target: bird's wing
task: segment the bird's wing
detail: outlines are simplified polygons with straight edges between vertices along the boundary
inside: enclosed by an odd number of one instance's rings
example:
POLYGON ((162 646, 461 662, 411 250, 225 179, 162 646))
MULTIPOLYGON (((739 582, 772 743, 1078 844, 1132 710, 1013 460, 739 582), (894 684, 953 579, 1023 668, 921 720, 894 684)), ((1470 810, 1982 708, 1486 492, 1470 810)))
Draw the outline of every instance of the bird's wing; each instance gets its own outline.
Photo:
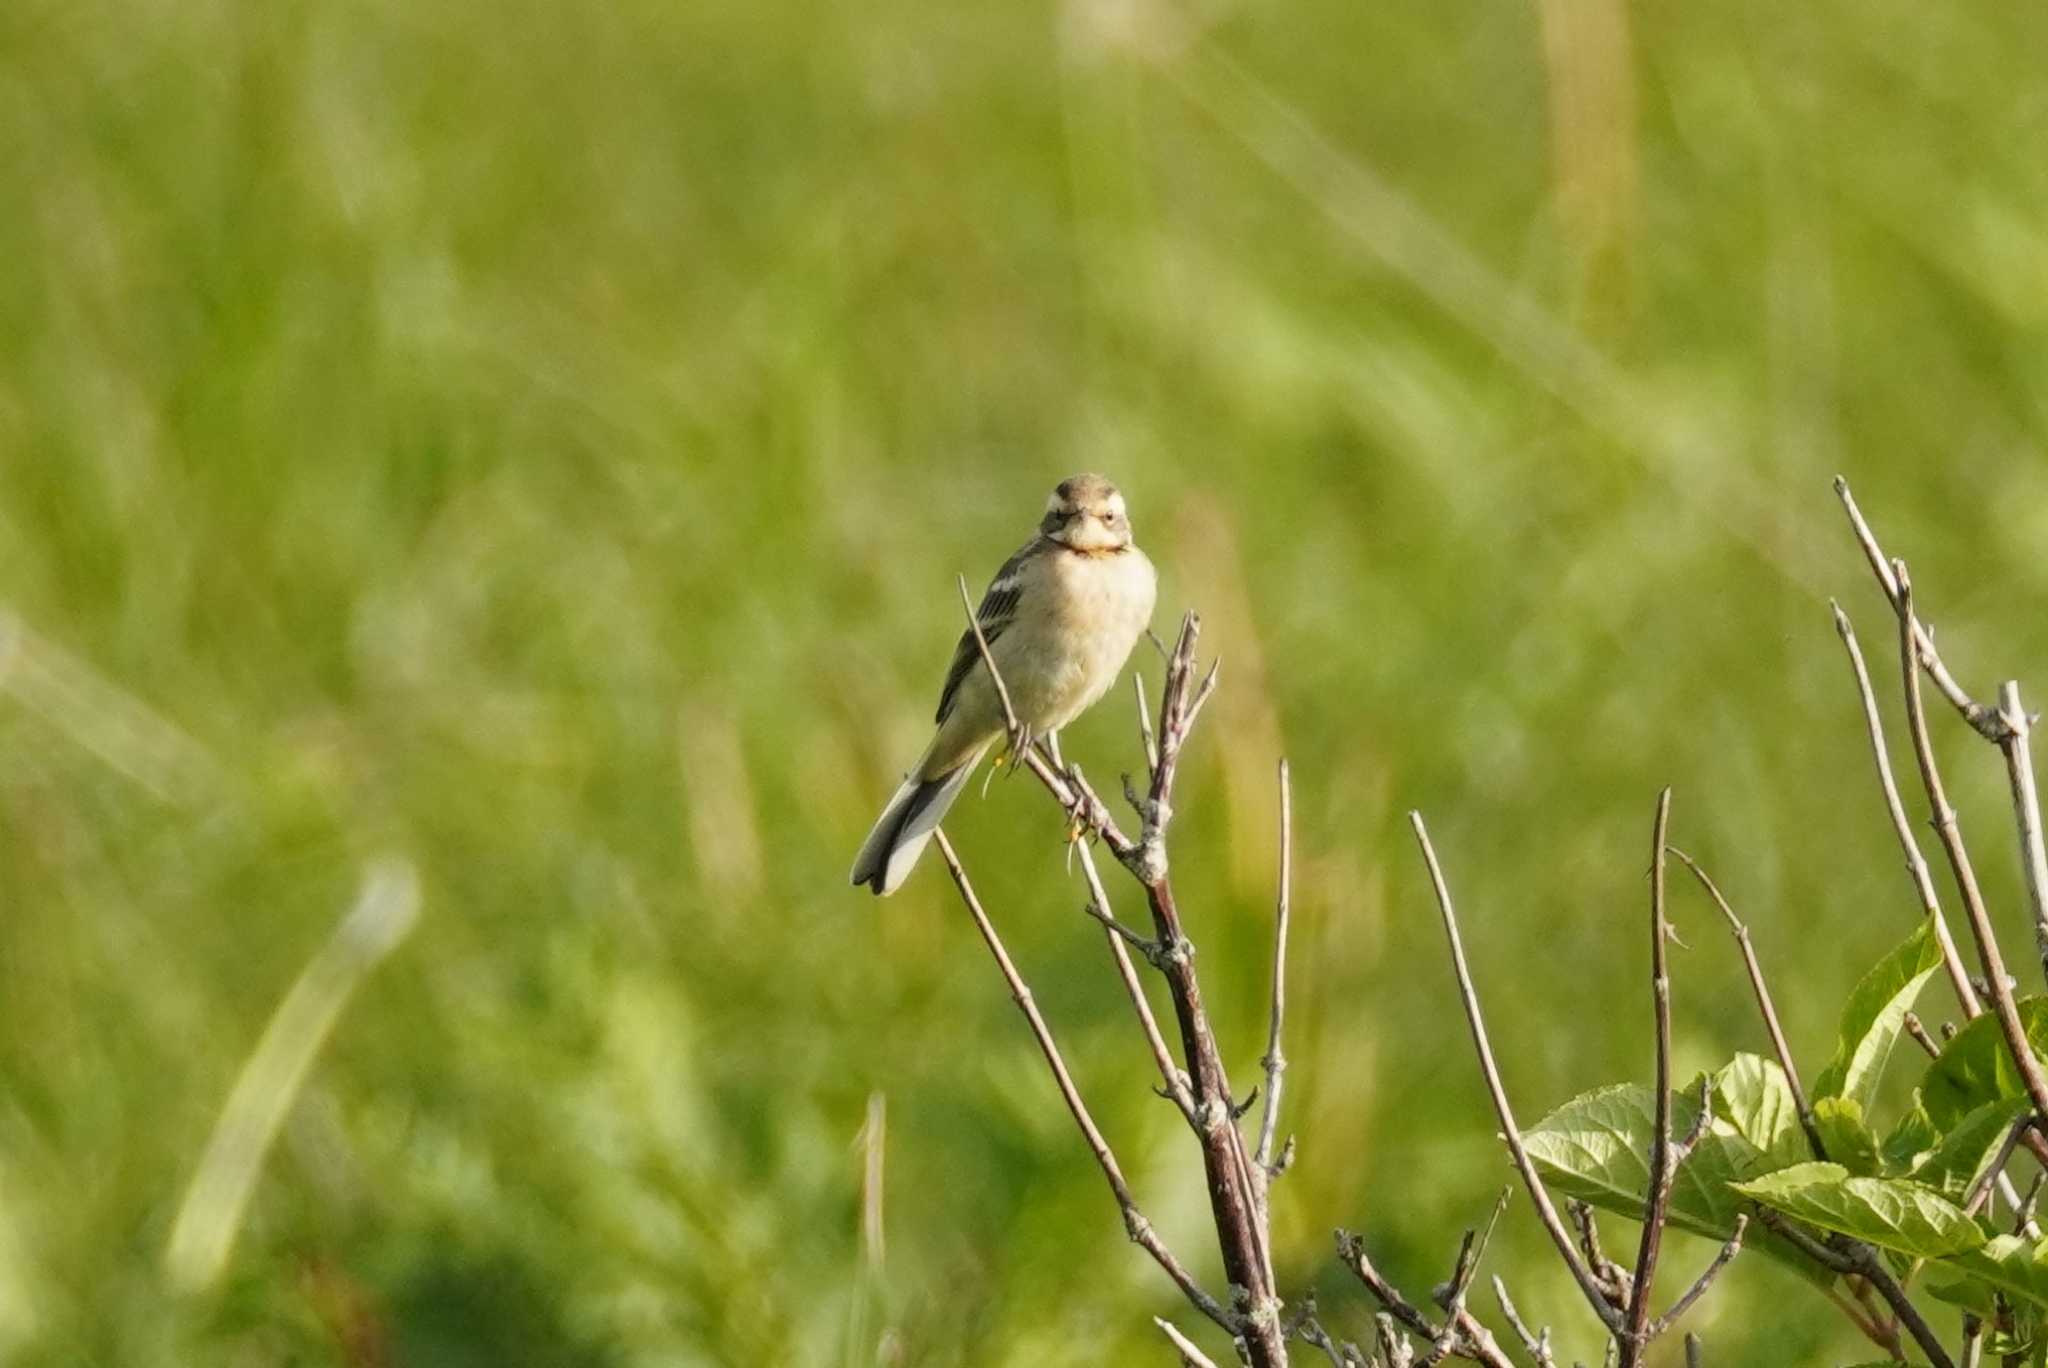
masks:
MULTIPOLYGON (((1026 561, 1041 549, 1041 541, 1035 539, 1008 558, 986 590, 975 615, 983 636, 991 648, 1014 620, 1022 591, 1026 561)), ((973 631, 963 631, 956 646, 940 696, 935 720, 943 724, 954 707, 960 688, 981 655, 973 631)))

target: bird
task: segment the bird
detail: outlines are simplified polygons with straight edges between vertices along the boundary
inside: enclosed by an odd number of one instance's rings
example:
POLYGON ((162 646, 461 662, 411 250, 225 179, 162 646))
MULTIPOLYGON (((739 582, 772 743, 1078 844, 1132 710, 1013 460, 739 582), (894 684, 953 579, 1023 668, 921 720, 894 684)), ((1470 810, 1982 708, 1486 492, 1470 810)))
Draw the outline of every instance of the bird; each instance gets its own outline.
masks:
MULTIPOLYGON (((1100 474, 1077 474, 1057 484, 1033 536, 997 570, 974 614, 1020 725, 1022 748, 1035 733, 1052 737, 1104 695, 1118 676, 1134 644, 1149 628, 1156 597, 1156 571, 1135 543, 1124 498, 1115 485, 1100 474)), ((853 863, 850 882, 883 897, 900 888, 984 753, 1008 731, 1002 704, 971 628, 960 635, 941 689, 932 741, 884 808, 853 863)))

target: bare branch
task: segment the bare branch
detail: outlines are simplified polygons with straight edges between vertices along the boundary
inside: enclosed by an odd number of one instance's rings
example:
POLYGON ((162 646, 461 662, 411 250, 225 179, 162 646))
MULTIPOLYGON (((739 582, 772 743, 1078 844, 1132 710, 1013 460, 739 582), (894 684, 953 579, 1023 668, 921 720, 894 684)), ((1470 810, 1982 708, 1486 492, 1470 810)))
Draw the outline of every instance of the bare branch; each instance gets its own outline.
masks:
POLYGON ((1319 1320, 1314 1296, 1311 1292, 1304 1295, 1303 1301, 1297 1313, 1289 1318, 1292 1335, 1303 1342, 1322 1350, 1335 1368, 1347 1368, 1364 1361, 1354 1346, 1340 1343, 1333 1338, 1319 1320))
POLYGON ((1668 787, 1659 793, 1653 823, 1653 860, 1651 868, 1651 960, 1655 1047, 1655 1120, 1651 1144, 1650 1167, 1641 1236, 1628 1309, 1626 1341, 1622 1346, 1621 1359, 1624 1368, 1637 1364, 1650 1338, 1650 1299, 1676 1167, 1673 1152, 1670 1069, 1671 1027, 1667 938, 1665 855, 1671 793, 1668 787))
POLYGON ((1802 1126, 1815 1159, 1825 1160, 1827 1155, 1790 1049, 1781 1025, 1747 927, 1736 915, 1716 884, 1690 855, 1674 847, 1668 852, 1682 862, 1709 895, 1728 923, 1740 950, 1751 985, 1779 1064, 1788 1082, 1802 1126))
MULTIPOLYGON (((1878 1256, 1869 1246, 1838 1235, 1824 1241, 1816 1239, 1797 1223, 1770 1208, 1759 1206, 1756 1213, 1760 1222, 1811 1259, 1834 1272, 1860 1278, 1879 1293, 1936 1368, 1955 1368, 1947 1351, 1878 1256)), ((1866 1335, 1882 1345, 1887 1342, 1881 1329, 1842 1304, 1866 1335)))
MULTIPOLYGON (((1475 1324, 1465 1309, 1470 1286, 1486 1248, 1512 1193, 1512 1188, 1504 1188, 1483 1227, 1468 1230, 1464 1233, 1450 1282, 1436 1294, 1436 1300, 1449 1317, 1433 1348, 1429 1361, 1433 1362, 1453 1352, 1463 1336, 1477 1337, 1470 1328, 1475 1324)), ((1481 1326, 1477 1333, 1488 1334, 1481 1326)))
POLYGON ((1116 1158, 1084 1103, 1029 988, 1016 967, 979 900, 947 836, 941 828, 933 835, 962 899, 1028 1023, 1069 1111, 1102 1170, 1123 1215, 1129 1237, 1146 1250, 1199 1311, 1233 1335, 1241 1332, 1237 1317, 1204 1291, 1166 1245, 1136 1205, 1116 1158))
POLYGON ((1183 1368, 1217 1368, 1216 1364, 1182 1332, 1168 1320, 1155 1316, 1153 1321, 1177 1351, 1183 1368))
POLYGON ((1995 932, 1935 760, 1926 720, 1914 650, 1919 634, 1913 604, 1911 581, 1904 561, 1893 561, 1892 569, 1897 591, 1901 662, 1909 729, 1936 831, 1946 854, 1966 912, 2000 1029, 2038 1116, 2048 1119, 2048 1080, 2027 1041, 1995 932))
MULTIPOLYGON (((1716 1256, 1686 1292, 1660 1317, 1652 1325, 1649 1338, 1654 1339, 1669 1330, 1704 1294, 1720 1274, 1734 1259, 1740 1251, 1747 1224, 1747 1216, 1738 1215, 1730 1239, 1724 1243, 1716 1256)), ((1694 1337, 1688 1336, 1688 1343, 1694 1337)))
MULTIPOLYGON (((1274 962, 1268 1051, 1261 1061, 1266 1081, 1264 1109, 1255 1156, 1256 1164, 1268 1177, 1274 1173, 1273 1149, 1286 1060, 1281 1047, 1285 1005, 1285 972, 1292 874, 1292 809, 1288 762, 1282 758, 1278 768, 1280 842, 1280 863, 1276 910, 1274 962)), ((1262 1206, 1264 1182, 1260 1183, 1262 1206)))
MULTIPOLYGON (((1955 680, 1937 653, 1931 637, 1917 622, 1910 627, 1914 654, 1939 690, 1973 728, 1987 739, 1999 743, 2003 722, 1996 713, 1973 701, 1955 680)), ((1896 561, 1887 558, 1856 504, 1845 479, 1837 475, 1833 484, 1848 516, 1860 546, 1878 582, 1895 609, 1904 614, 1903 601, 1907 587, 1897 574, 1896 561)))
MULTIPOLYGON (((1893 773, 1882 723, 1869 672, 1850 621, 1839 605, 1830 600, 1837 632, 1843 642, 1854 671, 1878 777, 1892 823, 1925 916, 1933 926, 1942 954, 1944 967, 1959 1005, 1967 1016, 1974 1017, 1983 1011, 1939 904, 1930 869, 1911 830, 1893 773)), ((1852 517, 1861 522, 1851 501, 1852 517)), ((1847 489, 1838 485, 1845 498, 1847 489)))
POLYGON ((1509 1295, 1504 1281, 1498 1276, 1493 1276, 1492 1285, 1503 1315, 1537 1368, 1558 1368, 1551 1350, 1549 1328, 1545 1327, 1538 1333, 1532 1333, 1509 1295))
POLYGON ((2014 1234, 2027 1234, 2038 1241, 2040 1233, 2034 1222, 2034 1214, 2044 1181, 2048 1176, 2048 1170, 2037 1171, 2024 1197, 2015 1192, 2005 1194, 2014 1212, 2014 1234))
POLYGON ((1078 846, 1085 881, 1091 896, 1086 910, 1104 925, 1112 957, 1163 1081, 1167 1094, 1192 1126, 1195 1122, 1195 1106, 1187 1074, 1176 1065, 1159 1027, 1148 998, 1126 948, 1126 941, 1148 956, 1157 953, 1157 946, 1139 936, 1114 917, 1096 865, 1084 839, 1078 846))
MULTIPOLYGON (((1380 1336, 1383 1355, 1399 1344, 1399 1337, 1391 1331, 1389 1316, 1408 1331, 1433 1345, 1423 1363, 1436 1364, 1446 1357, 1461 1357, 1495 1368, 1513 1368, 1512 1362, 1486 1329, 1459 1306, 1440 1328, 1381 1274, 1365 1251, 1363 1239, 1344 1230, 1336 1232, 1339 1258, 1384 1309, 1380 1336)), ((1468 1232, 1466 1244, 1460 1255, 1460 1268, 1464 1268, 1468 1259, 1476 1267, 1472 1232, 1468 1232)), ((1413 1361, 1396 1355, 1394 1362, 1413 1361)))
POLYGON ((1148 780, 1156 769, 1158 761, 1158 750, 1147 701, 1142 673, 1134 671, 1132 676, 1136 700, 1141 743, 1146 762, 1148 780))
POLYGON ((1363 1238, 1341 1229, 1335 1232, 1339 1259, 1383 1308, 1409 1330, 1433 1342, 1439 1332, 1426 1314, 1406 1298, 1376 1267, 1365 1250, 1363 1238))
POLYGON ((1508 1148, 1544 1226, 1594 1312, 1611 1332, 1622 1329, 1621 1317, 1603 1293, 1601 1286, 1573 1243, 1527 1151, 1491 1049, 1479 1003, 1467 963, 1452 901, 1424 822, 1419 812, 1410 812, 1410 820, 1426 862, 1448 940, 1462 1002, 1481 1067, 1508 1148))
POLYGON ((1961 1368, 1980 1368, 1983 1350, 1984 1321, 1976 1314, 1966 1314, 1964 1318, 1964 1340, 1962 1348, 1961 1368))
POLYGON ((1932 1039, 1921 1020, 1916 1013, 1909 1011, 1904 1015, 1903 1025, 1908 1035, 1931 1058, 1938 1058, 1941 1051, 1940 1045, 1932 1039))
POLYGON ((2029 736, 2032 724, 2020 701, 2017 681, 2006 681, 1999 693, 1999 713, 2004 735, 1999 744, 2006 762, 2021 847, 2022 863, 2036 937, 2037 953, 2043 967, 2044 975, 2048 975, 2048 850, 2044 850, 2041 811, 2030 755, 2029 736))
MULTIPOLYGON (((2035 1124, 2032 1117, 2024 1117, 2011 1127, 1989 1167, 1979 1176, 1966 1196, 1964 1208, 1968 1215, 1976 1216, 1996 1187, 1995 1179, 2005 1178, 2005 1170, 2022 1138, 2035 1124)), ((2018 1206, 2015 1193, 2012 1205, 2018 1206)))
MULTIPOLYGON (((1181 925, 1167 869, 1165 838, 1178 759, 1199 707, 1217 685, 1214 667, 1190 705, 1199 618, 1186 613, 1169 664, 1159 716, 1158 762, 1152 769, 1148 795, 1138 806, 1144 826, 1135 842, 1122 832, 1077 768, 1067 769, 1050 749, 1031 745, 1018 722, 986 642, 970 609, 970 627, 1004 704, 1014 755, 1086 831, 1093 831, 1145 889, 1156 931, 1156 966, 1166 980, 1182 1039, 1192 1123, 1202 1144, 1206 1182, 1226 1277, 1242 1303, 1242 1314, 1219 1321, 1241 1337, 1256 1368, 1286 1363, 1269 1241, 1251 1158, 1236 1124, 1233 1096, 1192 966, 1193 947, 1181 925)), ((1181 1086, 1177 1076, 1154 1050, 1171 1095, 1181 1086)), ((1143 1023, 1150 1014, 1141 990, 1132 999, 1143 1023)), ((1120 943, 1111 952, 1128 962, 1120 943)), ((1120 942, 1116 931, 1106 925, 1106 934, 1120 942)), ((1096 902, 1106 914, 1106 898, 1096 902)))

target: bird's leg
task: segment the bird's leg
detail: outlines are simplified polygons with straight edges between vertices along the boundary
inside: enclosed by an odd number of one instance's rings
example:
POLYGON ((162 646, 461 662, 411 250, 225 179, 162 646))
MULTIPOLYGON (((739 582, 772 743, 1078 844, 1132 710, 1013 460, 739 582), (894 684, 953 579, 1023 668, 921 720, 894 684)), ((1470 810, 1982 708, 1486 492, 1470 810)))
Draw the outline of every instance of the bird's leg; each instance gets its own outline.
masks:
POLYGON ((1029 753, 1034 741, 1034 736, 1030 725, 1019 719, 1014 730, 1010 733, 1010 748, 1006 759, 1013 773, 1026 767, 1025 758, 1029 753))

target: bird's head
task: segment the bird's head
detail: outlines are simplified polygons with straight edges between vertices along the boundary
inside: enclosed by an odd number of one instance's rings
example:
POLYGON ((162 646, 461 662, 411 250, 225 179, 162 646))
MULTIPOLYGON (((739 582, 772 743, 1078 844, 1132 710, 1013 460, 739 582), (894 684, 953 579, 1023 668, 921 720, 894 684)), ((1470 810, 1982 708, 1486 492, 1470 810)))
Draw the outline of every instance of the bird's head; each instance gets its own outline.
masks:
POLYGON ((1109 480, 1097 474, 1079 474, 1062 481, 1051 494, 1040 528, 1041 535, 1070 549, 1087 553, 1107 553, 1119 551, 1132 545, 1132 534, 1123 496, 1109 480))

